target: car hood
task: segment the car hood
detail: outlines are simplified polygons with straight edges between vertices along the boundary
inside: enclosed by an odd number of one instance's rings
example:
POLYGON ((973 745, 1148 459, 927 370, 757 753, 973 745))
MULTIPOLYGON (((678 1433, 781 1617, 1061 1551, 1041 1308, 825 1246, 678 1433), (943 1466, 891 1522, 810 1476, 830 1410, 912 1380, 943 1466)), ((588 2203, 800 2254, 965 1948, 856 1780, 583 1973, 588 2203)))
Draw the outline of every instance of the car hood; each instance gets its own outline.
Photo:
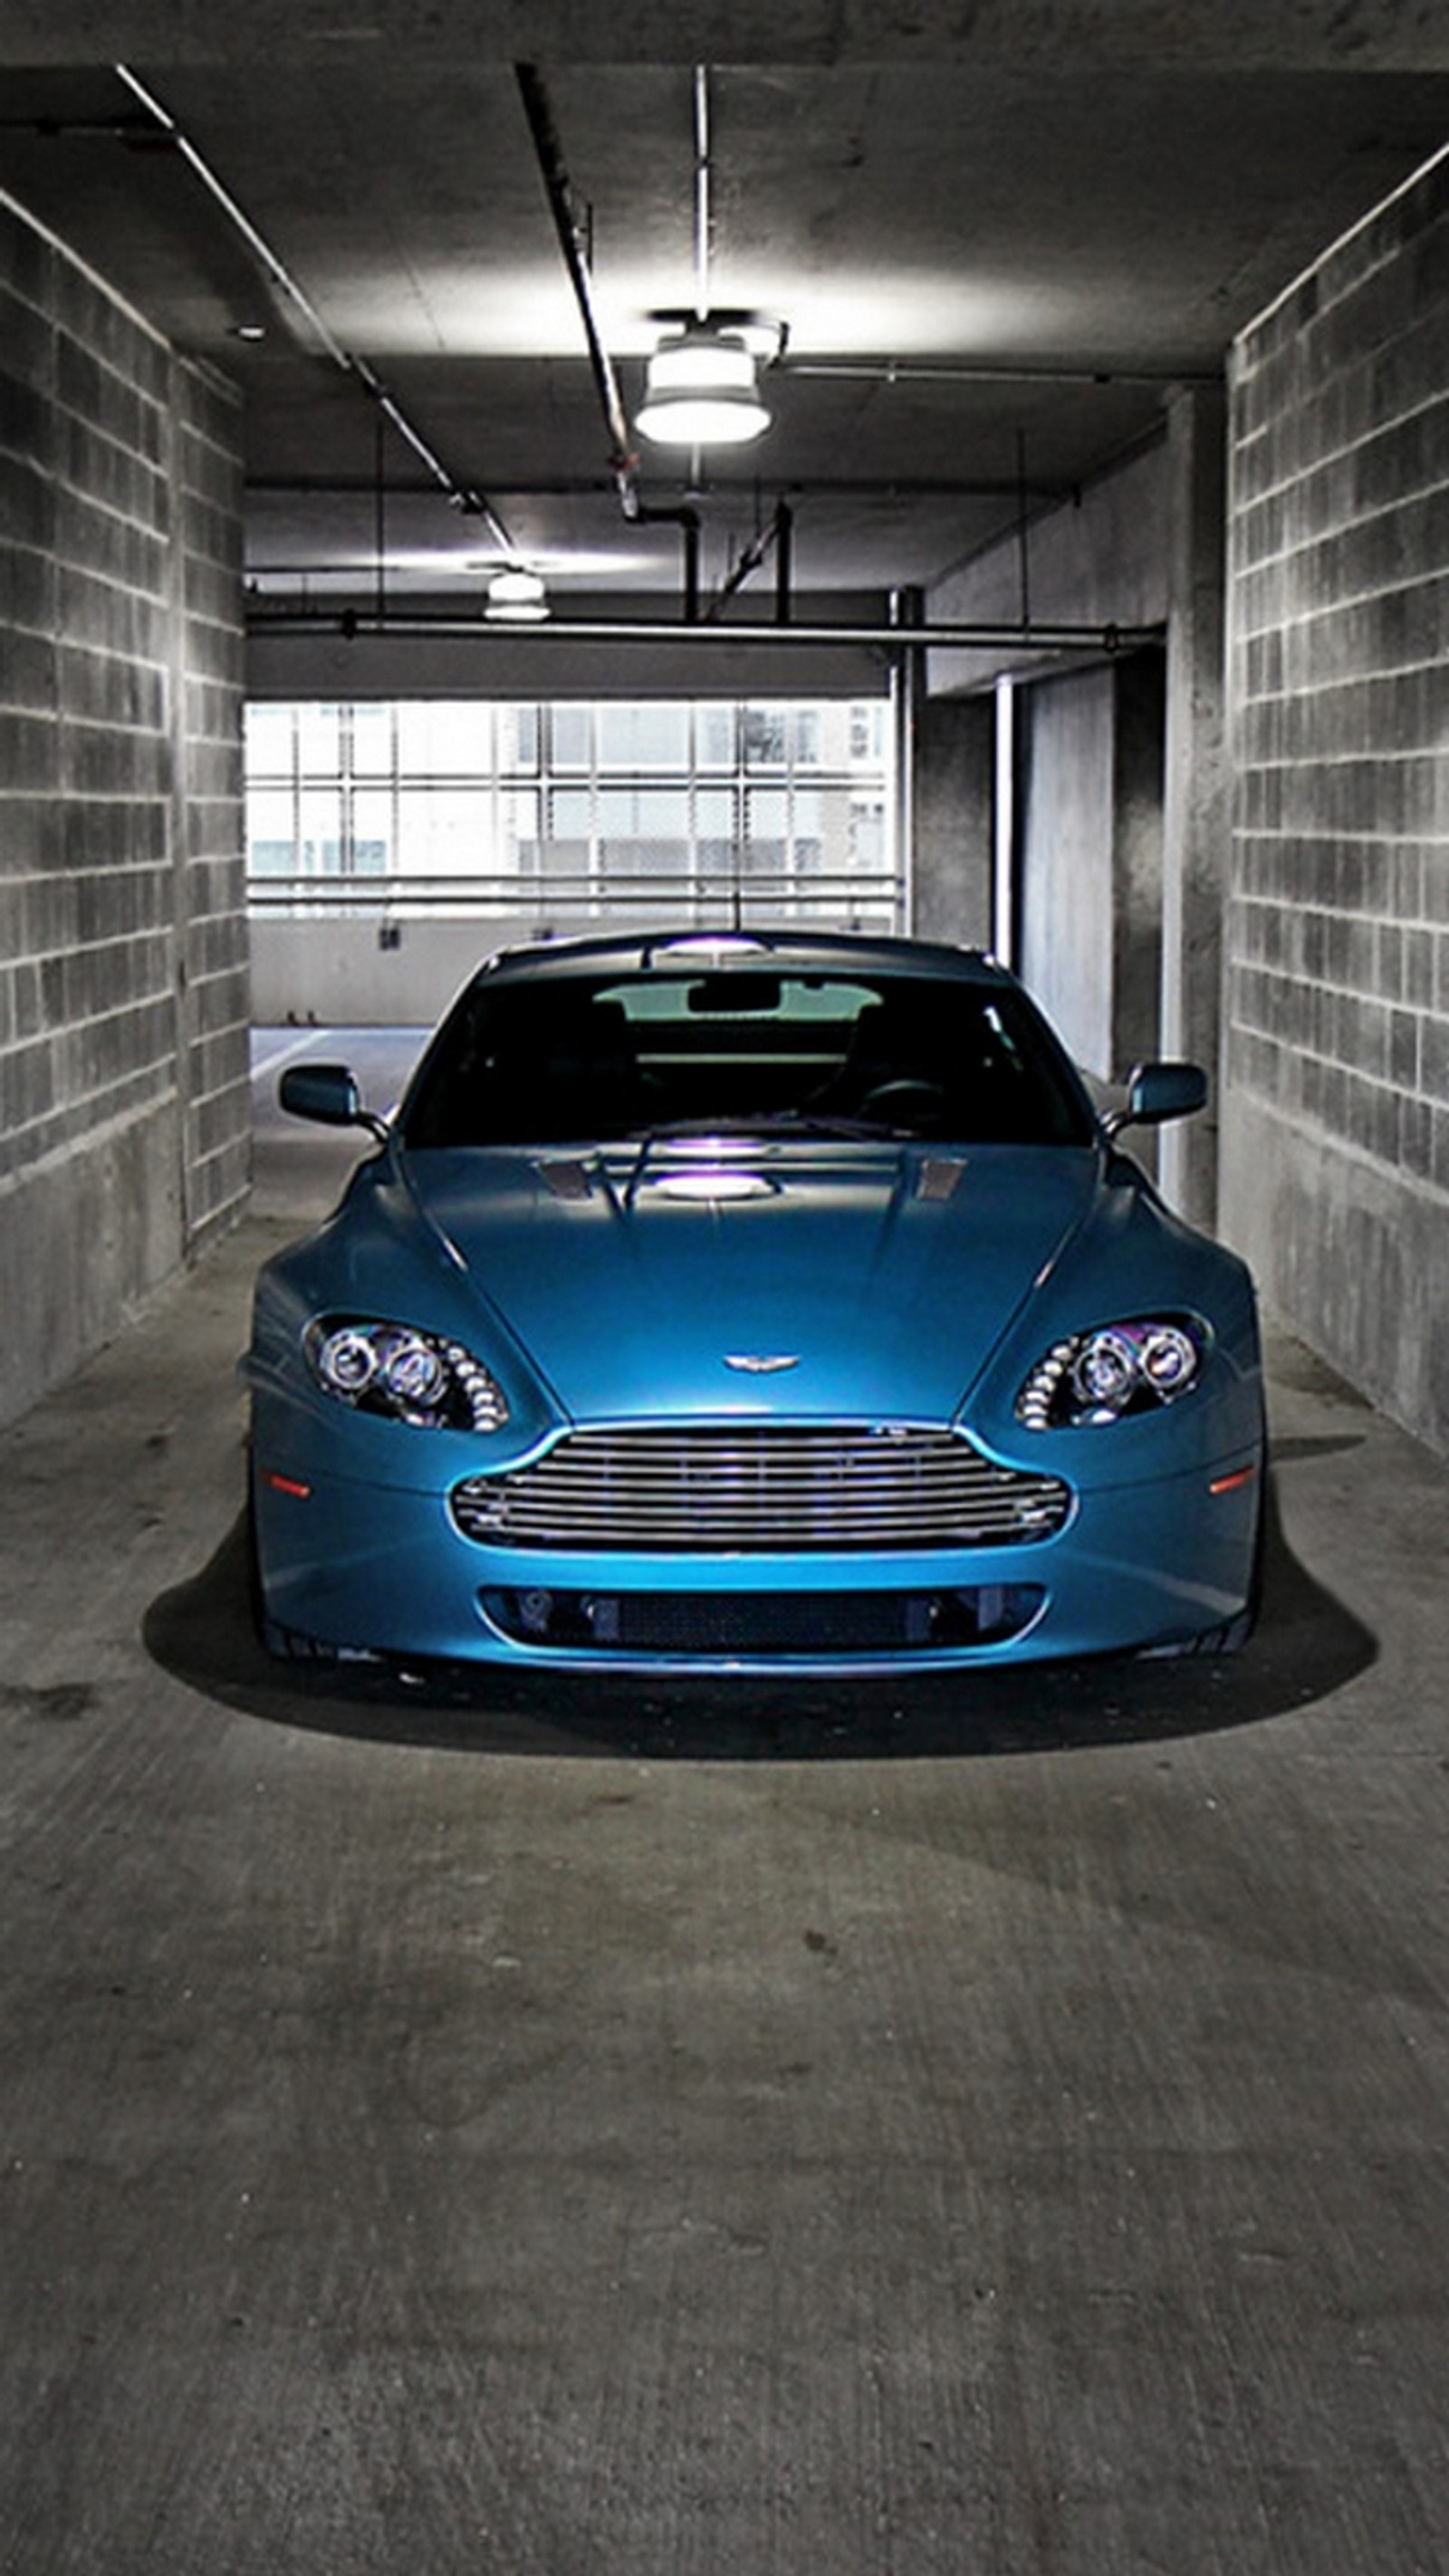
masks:
POLYGON ((414 1216, 528 1355, 560 1408, 575 1420, 689 1414, 949 1418, 1009 1326, 1089 1214, 1102 1183, 1095 1151, 988 1147, 953 1154, 914 1146, 730 1147, 568 1154, 428 1151, 404 1160, 414 1216))

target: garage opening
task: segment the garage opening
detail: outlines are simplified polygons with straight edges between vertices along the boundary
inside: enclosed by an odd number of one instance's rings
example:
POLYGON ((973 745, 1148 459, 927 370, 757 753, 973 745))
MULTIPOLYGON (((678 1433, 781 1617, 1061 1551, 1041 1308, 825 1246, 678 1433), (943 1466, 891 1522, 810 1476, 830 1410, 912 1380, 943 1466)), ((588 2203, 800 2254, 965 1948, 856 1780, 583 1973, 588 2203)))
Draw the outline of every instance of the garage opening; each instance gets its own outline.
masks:
POLYGON ((373 928, 464 918, 532 936, 667 920, 708 927, 733 913, 881 930, 901 925, 900 867, 892 832, 891 734, 886 699, 622 702, 450 700, 253 703, 246 722, 248 904, 255 925, 364 922, 373 928))

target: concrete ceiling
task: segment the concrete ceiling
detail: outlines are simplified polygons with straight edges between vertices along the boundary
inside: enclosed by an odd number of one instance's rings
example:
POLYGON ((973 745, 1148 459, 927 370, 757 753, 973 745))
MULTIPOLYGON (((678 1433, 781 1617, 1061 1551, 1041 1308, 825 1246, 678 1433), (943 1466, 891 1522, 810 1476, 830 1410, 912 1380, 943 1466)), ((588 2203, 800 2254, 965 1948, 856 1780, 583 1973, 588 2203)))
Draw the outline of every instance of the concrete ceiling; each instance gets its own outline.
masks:
MULTIPOLYGON (((788 324, 788 348, 767 379, 774 425, 754 447, 707 456, 700 476, 641 442, 637 491, 648 506, 698 505, 707 594, 788 498, 799 592, 843 608, 932 578, 1154 432, 1170 384, 1219 375, 1230 338, 1318 253, 1449 138, 1449 23, 1442 8, 1357 0, 913 0, 584 5, 584 0, 293 0, 241 6, 0 0, 0 184, 180 345, 220 366, 244 390, 252 579, 270 597, 375 591, 381 557, 389 594, 473 592, 505 539, 543 569, 562 612, 677 588, 679 533, 621 511, 605 423, 513 66, 534 61, 546 85, 578 215, 592 236, 592 294, 627 405, 637 400, 653 310, 691 304, 695 282, 693 65, 709 65, 713 302, 761 309, 788 324), (487 501, 484 515, 458 509, 338 355, 364 359, 454 483, 487 501), (203 177, 198 161, 254 228, 322 327, 277 284, 203 177), (124 64, 177 132, 170 134, 117 68, 124 64)), ((767 613, 768 560, 735 612, 767 613)))

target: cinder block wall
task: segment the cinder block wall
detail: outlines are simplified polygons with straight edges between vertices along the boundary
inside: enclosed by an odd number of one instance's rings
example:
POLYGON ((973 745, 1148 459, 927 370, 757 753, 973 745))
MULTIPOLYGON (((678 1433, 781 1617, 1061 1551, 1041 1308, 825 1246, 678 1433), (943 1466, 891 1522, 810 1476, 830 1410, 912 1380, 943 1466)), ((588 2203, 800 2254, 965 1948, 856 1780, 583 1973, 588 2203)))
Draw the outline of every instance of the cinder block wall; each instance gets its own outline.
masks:
POLYGON ((1222 1207, 1225 1230, 1251 1256, 1271 1305, 1360 1389, 1440 1448, 1449 1450, 1449 673, 1449 155, 1378 212, 1245 335, 1235 351, 1231 380, 1230 675, 1235 781, 1233 876, 1227 926, 1227 1050, 1222 1207))
POLYGON ((249 1063, 250 985, 246 902, 241 709, 244 684, 244 637, 241 615, 242 521, 238 410, 231 390, 200 370, 172 362, 170 427, 172 719, 172 834, 179 974, 178 1083, 184 1117, 182 1164, 185 1248, 190 1254, 216 1226, 234 1217, 249 1185, 251 1146, 249 1063))
POLYGON ((247 989, 240 797, 240 470, 235 406, 224 388, 186 364, 10 202, 0 196, 0 1313, 0 1419, 13 1416, 78 1362, 240 1205, 248 1172, 247 989))

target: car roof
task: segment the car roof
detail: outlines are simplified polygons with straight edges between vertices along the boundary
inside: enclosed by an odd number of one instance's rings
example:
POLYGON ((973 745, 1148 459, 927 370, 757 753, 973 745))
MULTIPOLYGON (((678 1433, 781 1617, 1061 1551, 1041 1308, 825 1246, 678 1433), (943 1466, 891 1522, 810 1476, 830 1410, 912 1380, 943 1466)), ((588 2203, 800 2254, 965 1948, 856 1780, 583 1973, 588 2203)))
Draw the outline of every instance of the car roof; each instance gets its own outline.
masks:
POLYGON ((586 970, 637 974, 694 967, 711 972, 774 966, 800 972, 846 968, 863 973, 895 971, 992 984, 1013 983, 1010 973, 984 951, 890 935, 770 928, 710 931, 686 927, 658 932, 551 940, 499 949, 481 965, 473 983, 486 979, 564 975, 586 970))

